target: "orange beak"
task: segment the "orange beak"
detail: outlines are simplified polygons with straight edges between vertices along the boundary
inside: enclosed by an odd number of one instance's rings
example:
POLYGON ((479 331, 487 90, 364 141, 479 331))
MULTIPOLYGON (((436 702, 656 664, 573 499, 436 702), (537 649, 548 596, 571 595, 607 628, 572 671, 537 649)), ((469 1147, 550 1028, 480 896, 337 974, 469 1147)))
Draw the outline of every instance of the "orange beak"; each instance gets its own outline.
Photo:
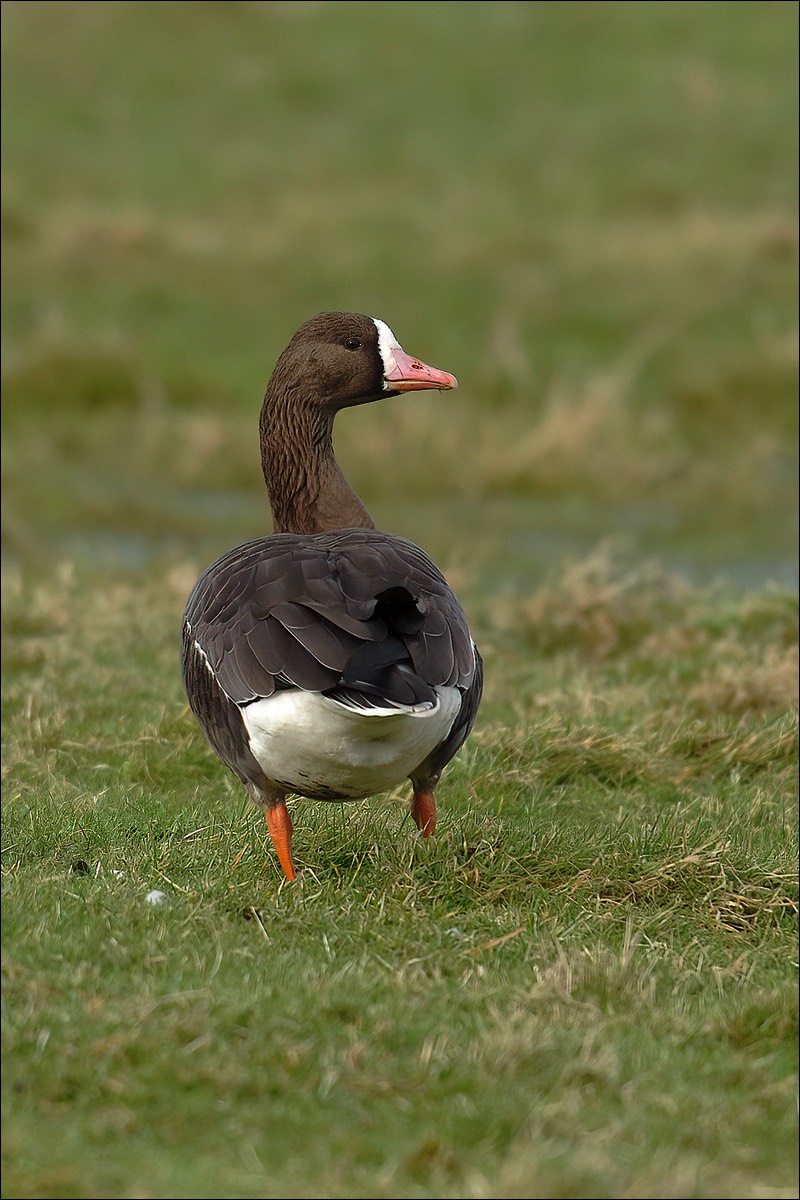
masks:
POLYGON ((430 366, 407 354, 400 347, 393 347, 392 352, 395 362, 395 368, 384 376, 387 389, 393 392, 436 389, 441 390, 450 390, 458 387, 458 381, 454 375, 430 366))

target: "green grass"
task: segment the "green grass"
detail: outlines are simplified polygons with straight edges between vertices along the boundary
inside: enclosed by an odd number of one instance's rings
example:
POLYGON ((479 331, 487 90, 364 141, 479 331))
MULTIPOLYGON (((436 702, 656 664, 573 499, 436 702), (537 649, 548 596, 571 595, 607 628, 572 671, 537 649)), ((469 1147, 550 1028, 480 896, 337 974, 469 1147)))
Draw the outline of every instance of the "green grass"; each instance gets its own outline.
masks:
POLYGON ((430 844, 418 840, 401 794, 348 807, 298 802, 296 848, 304 881, 284 887, 260 816, 216 763, 181 707, 173 663, 181 580, 117 580, 110 597, 63 573, 32 588, 16 571, 7 577, 5 857, 7 1196, 312 1195, 385 1196, 791 1195, 797 1005, 793 966, 796 912, 796 734, 790 657, 797 638, 797 599, 780 591, 744 601, 681 589, 653 604, 651 575, 627 580, 622 601, 612 560, 606 602, 596 594, 590 631, 570 573, 534 595, 528 655, 521 657, 504 629, 480 630, 493 665, 483 723, 441 788, 442 826, 430 844), (153 888, 166 894, 163 907, 146 904, 153 888))
POLYGON ((347 807, 298 804, 297 854, 306 872, 301 888, 282 888, 262 821, 212 759, 181 707, 172 660, 182 581, 117 581, 111 600, 64 573, 32 589, 14 571, 8 574, 5 935, 6 939, 10 1195, 311 1195, 525 1195, 656 1194, 753 1196, 766 1186, 788 1195, 797 999, 794 983, 796 718, 790 715, 798 606, 787 593, 740 600, 673 588, 653 573, 625 578, 612 558, 605 580, 596 561, 583 594, 572 568, 513 615, 538 653, 521 661, 504 628, 495 629, 486 720, 442 787, 443 827, 431 845, 419 843, 399 798, 347 807), (148 908, 144 896, 155 887, 170 897, 166 908, 148 908), (89 662, 95 674, 91 690, 79 673, 89 662))
POLYGON ((781 3, 42 4, 3 4, 3 1166, 3 1197, 166 1197, 797 1197, 797 341, 796 7, 781 3), (341 305, 384 317, 408 349, 460 376, 456 395, 409 398, 343 415, 336 432, 342 462, 379 523, 423 543, 458 587, 485 656, 487 687, 477 729, 442 781, 437 837, 421 842, 408 815, 406 789, 356 805, 295 804, 298 887, 283 885, 263 820, 203 742, 180 693, 176 647, 183 603, 200 570, 222 551, 268 527, 256 448, 257 406, 269 369, 296 325, 317 310, 341 305))

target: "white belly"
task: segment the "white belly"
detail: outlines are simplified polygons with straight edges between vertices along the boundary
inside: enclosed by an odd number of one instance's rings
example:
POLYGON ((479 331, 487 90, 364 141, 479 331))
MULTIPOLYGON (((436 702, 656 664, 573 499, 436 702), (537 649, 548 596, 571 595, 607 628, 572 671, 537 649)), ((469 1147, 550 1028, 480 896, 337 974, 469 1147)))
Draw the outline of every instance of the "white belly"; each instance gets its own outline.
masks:
POLYGON ((428 709, 355 711, 315 692, 282 691, 246 706, 242 711, 252 753, 269 780, 298 794, 318 798, 357 799, 384 791, 408 777, 449 732, 461 703, 460 693, 454 687, 438 687, 438 704, 428 709))

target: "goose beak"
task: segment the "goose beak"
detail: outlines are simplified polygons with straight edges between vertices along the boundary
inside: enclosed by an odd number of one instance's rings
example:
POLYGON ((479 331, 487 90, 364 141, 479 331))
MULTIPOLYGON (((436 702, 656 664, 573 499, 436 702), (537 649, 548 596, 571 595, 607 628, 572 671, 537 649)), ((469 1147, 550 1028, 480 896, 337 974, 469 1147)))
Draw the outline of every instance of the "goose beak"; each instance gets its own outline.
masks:
POLYGON ((409 355, 399 347, 392 348, 395 367, 384 375, 384 383, 387 390, 394 392, 437 389, 442 390, 450 390, 458 387, 458 381, 454 375, 428 365, 420 360, 409 355))

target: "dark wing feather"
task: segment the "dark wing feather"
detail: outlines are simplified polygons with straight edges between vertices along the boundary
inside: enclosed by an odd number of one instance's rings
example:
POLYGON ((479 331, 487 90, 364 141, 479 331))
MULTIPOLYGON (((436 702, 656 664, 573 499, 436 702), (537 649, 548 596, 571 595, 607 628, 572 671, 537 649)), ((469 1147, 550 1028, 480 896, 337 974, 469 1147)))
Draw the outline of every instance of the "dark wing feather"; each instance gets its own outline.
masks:
POLYGON ((205 734, 221 759, 245 784, 252 785, 262 793, 270 787, 252 753, 244 728, 241 709, 220 688, 191 632, 184 627, 183 652, 183 675, 185 687, 192 707, 205 734))
POLYGON ((284 672, 293 650, 295 643, 291 635, 278 620, 268 613, 262 619, 258 613, 254 613, 252 626, 246 635, 253 651, 264 669, 265 674, 275 679, 284 672))
POLYGON ((447 625, 443 624, 441 629, 432 633, 425 629, 415 638, 410 647, 412 661, 417 672, 432 685, 451 685, 456 682, 457 674, 452 636, 447 625))
MULTIPOLYGON (((348 607, 315 601, 308 599, 305 606, 320 614, 330 624, 343 633, 350 633, 359 641, 365 640, 375 642, 381 642, 387 635, 387 626, 377 614, 366 620, 362 617, 356 616, 348 607)), ((369 606, 364 606, 368 612, 369 606)))
POLYGON ((483 663, 479 653, 475 647, 475 669, 471 684, 462 692, 462 701, 460 710, 446 738, 415 771, 412 778, 415 788, 435 784, 444 768, 459 750, 469 734, 475 721, 482 694, 483 682, 483 663))

